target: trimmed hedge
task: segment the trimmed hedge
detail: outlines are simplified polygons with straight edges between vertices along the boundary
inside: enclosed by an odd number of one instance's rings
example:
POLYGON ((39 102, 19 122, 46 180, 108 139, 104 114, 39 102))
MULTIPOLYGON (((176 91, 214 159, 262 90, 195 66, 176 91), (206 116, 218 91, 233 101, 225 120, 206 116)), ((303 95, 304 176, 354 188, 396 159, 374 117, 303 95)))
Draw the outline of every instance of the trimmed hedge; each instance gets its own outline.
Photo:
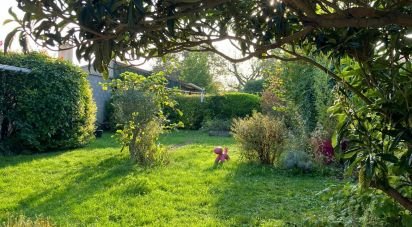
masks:
POLYGON ((235 92, 237 93, 227 93, 223 95, 211 96, 207 97, 206 101, 207 103, 207 115, 209 119, 217 119, 228 120, 234 118, 241 117, 245 117, 252 114, 253 110, 260 111, 260 100, 259 96, 251 94, 245 93, 241 93, 235 92))
POLYGON ((31 73, 27 74, 8 71, 0 71, 0 92, 0 124, 1 128, 0 147, 0 153, 40 152, 58 149, 65 149, 84 145, 94 138, 95 120, 95 105, 92 99, 92 93, 87 80, 87 75, 82 69, 62 60, 54 59, 43 54, 33 53, 28 55, 16 54, 0 54, 0 64, 9 65, 31 69, 31 73))
POLYGON ((205 115, 206 106, 207 106, 205 102, 200 102, 200 96, 196 95, 180 95, 174 98, 177 103, 177 108, 184 114, 180 117, 175 111, 165 110, 169 120, 174 123, 178 123, 180 120, 184 124, 184 128, 187 129, 196 130, 200 128, 204 119, 205 115))
POLYGON ((169 121, 176 123, 180 121, 184 123, 184 128, 189 129, 199 129, 204 121, 216 119, 225 120, 230 120, 234 118, 247 116, 252 114, 253 110, 260 111, 260 97, 256 95, 244 93, 227 93, 223 95, 206 96, 205 100, 202 104, 200 101, 200 96, 196 95, 182 95, 175 98, 178 104, 178 108, 183 112, 183 116, 169 115, 169 121))

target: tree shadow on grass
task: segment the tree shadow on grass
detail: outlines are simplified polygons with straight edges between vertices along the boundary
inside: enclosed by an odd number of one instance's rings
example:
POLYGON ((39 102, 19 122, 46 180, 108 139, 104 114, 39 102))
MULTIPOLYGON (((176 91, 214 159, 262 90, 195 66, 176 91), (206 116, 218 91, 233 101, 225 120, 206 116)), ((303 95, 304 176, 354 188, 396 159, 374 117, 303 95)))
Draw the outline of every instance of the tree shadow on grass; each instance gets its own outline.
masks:
POLYGON ((327 187, 328 180, 326 178, 312 175, 303 175, 295 176, 285 171, 277 169, 273 167, 260 165, 251 163, 240 163, 237 168, 231 170, 232 172, 228 173, 223 183, 211 189, 211 193, 215 194, 217 199, 215 206, 216 216, 235 226, 244 225, 266 225, 270 226, 289 225, 303 225, 302 221, 307 214, 316 214, 321 208, 321 203, 317 198, 316 193, 327 187))
MULTIPOLYGON (((103 197, 105 192, 109 191, 116 185, 120 184, 123 178, 133 172, 138 172, 143 170, 135 166, 128 158, 122 157, 111 157, 101 161, 97 165, 89 166, 69 172, 62 177, 70 179, 68 182, 65 178, 61 180, 65 185, 51 185, 45 190, 39 191, 21 200, 15 210, 21 212, 30 217, 34 217, 40 214, 44 216, 52 217, 52 219, 64 219, 63 216, 72 216, 75 212, 79 213, 79 209, 83 210, 82 205, 89 200, 93 200, 92 205, 97 207, 105 205, 99 203, 105 199, 99 197, 103 197)), ((126 194, 130 192, 140 194, 139 190, 142 191, 146 190, 142 184, 140 189, 138 184, 135 188, 130 188, 126 191, 120 193, 126 194)), ((69 223, 74 225, 85 224, 86 220, 76 220, 80 223, 69 223)), ((89 213, 94 209, 84 208, 89 213)), ((86 214, 90 216, 97 215, 92 213, 93 214, 86 214)), ((94 220, 99 217, 95 216, 92 219, 94 220)))
POLYGON ((56 150, 43 153, 24 154, 18 155, 13 155, 5 156, 0 153, 0 169, 11 166, 14 166, 30 162, 39 160, 52 159, 64 154, 68 154, 75 150, 82 150, 85 152, 89 152, 93 150, 108 148, 119 148, 119 152, 121 148, 118 142, 116 142, 114 138, 111 138, 112 133, 105 133, 102 138, 97 138, 93 141, 87 145, 83 147, 63 150, 56 150))

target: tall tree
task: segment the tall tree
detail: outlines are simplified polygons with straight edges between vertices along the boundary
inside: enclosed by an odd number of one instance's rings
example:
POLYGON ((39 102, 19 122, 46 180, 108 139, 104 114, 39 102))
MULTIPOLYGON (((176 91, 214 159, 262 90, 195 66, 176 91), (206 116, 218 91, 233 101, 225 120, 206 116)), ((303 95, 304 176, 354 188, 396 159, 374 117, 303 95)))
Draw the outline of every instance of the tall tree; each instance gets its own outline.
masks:
POLYGON ((230 86, 238 90, 243 89, 248 82, 262 79, 267 78, 275 73, 275 68, 276 62, 272 60, 267 60, 251 59, 241 63, 229 63, 227 67, 228 75, 234 77, 237 83, 230 86), (243 69, 241 65, 247 64, 247 69, 243 69))
POLYGON ((166 72, 168 76, 170 76, 178 80, 189 83, 192 83, 203 88, 208 92, 214 92, 217 90, 215 78, 220 71, 218 67, 219 62, 211 63, 215 59, 213 55, 207 53, 195 52, 183 52, 179 54, 169 54, 163 57, 162 59, 158 58, 155 65, 153 69, 155 72, 162 71, 166 72), (217 66, 217 69, 213 69, 212 70, 213 66, 217 66))
POLYGON ((208 55, 205 53, 196 53, 192 52, 190 53, 186 53, 182 62, 181 61, 180 74, 180 79, 186 82, 192 83, 197 85, 209 91, 213 82, 212 76, 209 70, 208 55))

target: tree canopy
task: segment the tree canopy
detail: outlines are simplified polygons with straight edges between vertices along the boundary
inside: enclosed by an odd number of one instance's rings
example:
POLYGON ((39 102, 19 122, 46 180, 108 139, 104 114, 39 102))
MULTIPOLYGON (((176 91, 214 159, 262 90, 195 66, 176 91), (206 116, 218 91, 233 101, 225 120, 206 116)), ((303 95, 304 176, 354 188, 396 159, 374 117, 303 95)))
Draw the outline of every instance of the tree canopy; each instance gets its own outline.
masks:
POLYGON ((407 28, 412 26, 412 9, 411 2, 407 0, 281 0, 252 0, 248 1, 232 0, 109 0, 100 1, 42 0, 37 1, 25 0, 17 0, 19 8, 25 12, 24 18, 14 18, 22 26, 6 37, 6 50, 12 36, 20 31, 19 40, 23 40, 28 36, 35 38, 40 44, 57 48, 65 42, 77 47, 76 57, 91 61, 98 70, 104 71, 110 60, 116 56, 122 60, 154 57, 185 50, 212 51, 234 62, 244 61, 253 57, 264 58, 270 57, 283 59, 284 57, 271 51, 276 48, 285 49, 285 44, 300 45, 310 43, 323 50, 336 49, 338 54, 350 53, 358 55, 358 48, 365 52, 360 57, 367 57, 368 52, 365 45, 370 46, 376 41, 387 41, 391 31, 398 31, 401 39, 406 32, 407 28), (244 54, 242 58, 234 59, 215 47, 215 42, 228 40, 244 54))
POLYGON ((187 53, 184 58, 181 64, 181 73, 180 77, 183 81, 196 84, 196 85, 206 89, 209 91, 213 82, 213 78, 209 71, 208 59, 208 55, 199 53, 187 53))

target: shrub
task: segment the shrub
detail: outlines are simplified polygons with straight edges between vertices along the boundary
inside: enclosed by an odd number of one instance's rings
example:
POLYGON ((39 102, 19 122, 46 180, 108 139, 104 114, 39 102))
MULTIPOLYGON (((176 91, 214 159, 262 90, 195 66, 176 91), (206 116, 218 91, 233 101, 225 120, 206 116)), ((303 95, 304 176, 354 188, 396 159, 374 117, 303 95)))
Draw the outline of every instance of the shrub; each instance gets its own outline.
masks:
POLYGON ((223 95, 209 96, 206 98, 208 108, 207 109, 207 117, 210 119, 224 119, 229 120, 235 118, 241 117, 245 117, 252 114, 253 111, 260 111, 260 100, 259 96, 251 94, 243 93, 227 93, 223 95))
POLYGON ((232 130, 235 140, 241 145, 242 151, 242 156, 248 160, 254 160, 259 161, 263 164, 274 164, 283 150, 283 146, 285 142, 288 132, 282 120, 261 114, 261 113, 254 112, 252 116, 241 119, 234 119, 232 126, 232 130))
POLYGON ((0 54, 0 64, 4 64, 31 69, 31 73, 27 74, 8 71, 0 71, 1 85, 0 83, 1 96, 0 100, 1 148, 4 152, 20 153, 26 150, 33 152, 42 152, 50 150, 76 147, 84 145, 94 138, 95 108, 90 87, 86 78, 87 74, 82 69, 62 60, 54 59, 42 54, 34 53, 29 55, 15 54, 0 54))
POLYGON ((295 151, 288 151, 284 153, 286 154, 282 157, 281 164, 284 168, 289 169, 296 169, 301 171, 306 172, 312 171, 313 167, 313 163, 309 154, 303 151, 299 150, 295 151))
POLYGON ((261 99, 261 104, 260 102, 262 113, 269 115, 273 115, 277 112, 273 109, 275 108, 283 105, 283 101, 273 92, 269 90, 264 90, 266 91, 263 91, 261 99))
POLYGON ((111 96, 110 99, 107 100, 105 104, 105 108, 104 125, 104 130, 115 131, 117 123, 116 124, 114 113, 113 96, 111 96))
POLYGON ((231 127, 231 120, 214 119, 212 120, 208 120, 203 123, 202 129, 206 131, 230 131, 231 127))
POLYGON ((125 72, 120 75, 121 79, 114 80, 109 85, 113 88, 114 92, 113 100, 114 114, 115 121, 119 123, 119 130, 117 130, 118 137, 123 146, 128 146, 131 158, 135 162, 145 165, 164 163, 164 152, 158 144, 156 144, 159 136, 162 132, 166 120, 163 114, 163 110, 165 106, 173 107, 175 102, 170 99, 171 91, 166 88, 167 81, 161 72, 148 77, 146 77, 129 72, 125 72))
POLYGON ((334 162, 334 150, 332 146, 330 138, 331 138, 331 133, 324 130, 322 126, 323 125, 318 124, 314 131, 311 134, 310 139, 311 151, 313 156, 315 160, 318 164, 330 164, 333 160, 334 162))
POLYGON ((306 225, 311 226, 391 226, 411 226, 412 220, 410 213, 382 192, 375 190, 360 190, 359 186, 351 183, 347 183, 343 185, 335 185, 326 189, 320 193, 322 200, 329 201, 329 208, 330 214, 323 216, 318 216, 311 218, 308 217, 306 225))
POLYGON ((263 92, 264 86, 264 80, 262 79, 258 79, 260 80, 251 80, 247 81, 245 85, 244 84, 243 92, 248 93, 255 94, 259 94, 263 92))

